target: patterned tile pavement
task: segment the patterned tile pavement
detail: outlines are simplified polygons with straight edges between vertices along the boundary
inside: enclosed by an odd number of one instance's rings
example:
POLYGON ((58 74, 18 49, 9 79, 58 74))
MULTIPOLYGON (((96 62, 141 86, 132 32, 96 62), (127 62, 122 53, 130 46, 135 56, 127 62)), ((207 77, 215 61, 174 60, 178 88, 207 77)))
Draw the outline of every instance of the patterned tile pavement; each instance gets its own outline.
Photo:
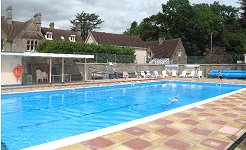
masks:
MULTIPOLYGON (((93 139, 70 145, 57 149, 58 150, 95 150, 99 149, 112 150, 181 150, 222 150, 226 149, 237 139, 244 133, 246 132, 246 91, 244 91, 239 93, 205 104, 198 108, 194 108, 174 114, 149 122, 116 132, 93 139)), ((246 139, 235 149, 238 150, 246 150, 246 139)))

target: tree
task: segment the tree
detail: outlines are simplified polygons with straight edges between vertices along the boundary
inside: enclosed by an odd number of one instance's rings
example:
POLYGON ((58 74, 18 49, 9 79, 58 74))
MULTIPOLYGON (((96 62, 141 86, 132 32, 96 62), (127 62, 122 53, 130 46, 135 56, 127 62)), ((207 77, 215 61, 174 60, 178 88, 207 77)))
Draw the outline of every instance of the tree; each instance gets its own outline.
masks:
POLYGON ((240 21, 243 28, 246 28, 246 0, 239 0, 239 1, 241 5, 241 11, 242 9, 241 17, 240 21))
POLYGON ((139 36, 139 31, 138 24, 135 20, 134 22, 132 22, 130 29, 128 29, 122 34, 130 35, 139 36))
POLYGON ((104 21, 103 22, 100 18, 99 20, 99 16, 93 13, 94 14, 85 13, 83 10, 81 13, 77 13, 75 16, 75 19, 69 21, 73 24, 71 25, 73 25, 71 29, 73 31, 75 31, 76 23, 80 23, 81 27, 81 36, 83 40, 85 40, 89 33, 89 31, 94 30, 92 29, 97 29, 101 28, 98 26, 101 25, 104 21))

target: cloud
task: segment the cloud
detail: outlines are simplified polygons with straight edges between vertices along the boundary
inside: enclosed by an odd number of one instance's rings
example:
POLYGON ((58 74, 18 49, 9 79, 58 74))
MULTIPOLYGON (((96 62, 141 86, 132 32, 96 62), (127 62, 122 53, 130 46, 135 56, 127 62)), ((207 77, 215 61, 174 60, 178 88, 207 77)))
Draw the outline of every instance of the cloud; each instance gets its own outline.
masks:
MULTIPOLYGON (((94 13, 100 16, 100 18, 104 21, 99 31, 115 33, 121 33, 131 26, 132 21, 136 21, 139 23, 142 19, 157 13, 161 11, 161 4, 167 2, 167 0, 58 0, 60 1, 54 0, 1 0, 1 11, 2 15, 5 15, 5 11, 8 5, 13 5, 13 19, 21 21, 25 21, 33 17, 34 13, 41 12, 42 14, 42 26, 47 28, 50 22, 55 22, 55 28, 68 29, 72 26, 71 25, 69 20, 74 19, 75 14, 83 11, 87 13, 94 13)), ((218 0, 222 4, 232 5, 238 7, 237 0, 218 0)), ((204 2, 204 0, 190 0, 191 4, 204 2)), ((207 0, 206 3, 213 3, 214 0, 207 0)))

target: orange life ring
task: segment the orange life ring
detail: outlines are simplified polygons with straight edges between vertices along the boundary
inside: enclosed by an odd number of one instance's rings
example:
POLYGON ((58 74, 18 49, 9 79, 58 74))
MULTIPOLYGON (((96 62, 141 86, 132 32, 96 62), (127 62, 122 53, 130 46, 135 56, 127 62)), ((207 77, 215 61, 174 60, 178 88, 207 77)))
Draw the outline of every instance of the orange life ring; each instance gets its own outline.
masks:
POLYGON ((24 70, 22 66, 19 65, 17 66, 13 69, 13 73, 16 78, 17 78, 21 77, 24 73, 24 70))

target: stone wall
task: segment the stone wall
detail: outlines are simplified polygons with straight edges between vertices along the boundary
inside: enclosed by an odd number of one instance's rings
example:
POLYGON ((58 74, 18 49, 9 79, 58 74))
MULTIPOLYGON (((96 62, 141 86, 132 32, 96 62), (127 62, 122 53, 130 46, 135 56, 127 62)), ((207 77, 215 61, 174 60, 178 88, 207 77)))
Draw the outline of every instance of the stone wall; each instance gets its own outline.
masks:
MULTIPOLYGON (((154 70, 158 71, 160 74, 165 67, 164 65, 144 64, 114 64, 114 68, 113 66, 109 66, 109 64, 105 63, 101 64, 91 63, 86 64, 86 69, 83 67, 85 67, 84 63, 77 63, 77 68, 74 69, 79 69, 79 71, 84 73, 84 70, 86 70, 86 72, 87 80, 91 78, 92 71, 93 72, 109 72, 114 71, 121 72, 125 71, 129 73, 134 73, 135 71, 139 73, 141 72, 139 71, 145 71, 149 70, 152 74, 154 70)), ((208 72, 212 70, 219 70, 217 69, 224 70, 246 70, 246 64, 203 64, 201 65, 200 66, 200 70, 202 70, 205 77, 207 77, 208 72)), ((179 67, 179 75, 184 69, 184 64, 180 64, 179 67)))

